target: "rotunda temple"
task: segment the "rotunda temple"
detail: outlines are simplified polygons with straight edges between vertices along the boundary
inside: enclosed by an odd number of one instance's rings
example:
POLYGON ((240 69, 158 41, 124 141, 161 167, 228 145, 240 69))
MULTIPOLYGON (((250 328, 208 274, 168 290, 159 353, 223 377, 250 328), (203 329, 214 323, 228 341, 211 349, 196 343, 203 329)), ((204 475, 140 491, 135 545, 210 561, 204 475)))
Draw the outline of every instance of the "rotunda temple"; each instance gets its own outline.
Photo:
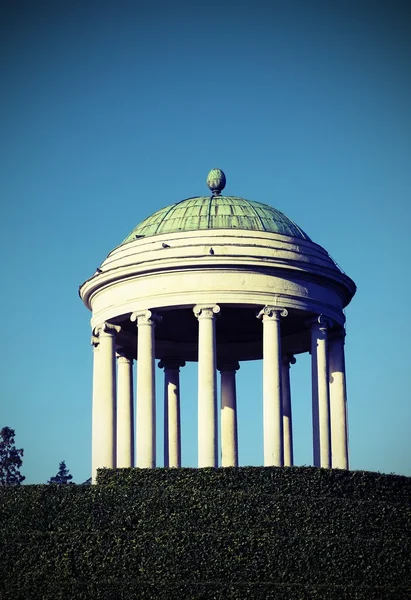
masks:
POLYGON ((227 181, 221 169, 213 169, 207 177, 210 195, 189 198, 162 208, 141 222, 106 258, 91 278, 80 286, 79 294, 92 315, 93 377, 92 424, 92 473, 94 482, 97 468, 131 467, 151 468, 156 466, 156 410, 155 365, 164 370, 164 467, 181 467, 181 445, 180 378, 188 361, 198 362, 198 467, 238 466, 236 375, 242 361, 262 360, 262 389, 264 466, 288 466, 293 464, 293 441, 290 384, 290 368, 297 354, 310 352, 311 356, 313 465, 328 468, 348 469, 347 408, 344 350, 345 326, 344 308, 349 304, 356 290, 355 284, 336 264, 322 247, 312 241, 302 229, 281 212, 266 204, 221 194, 227 181), (133 361, 137 361, 136 372, 136 408, 134 417, 133 361), (218 378, 221 388, 221 407, 217 408, 218 378))

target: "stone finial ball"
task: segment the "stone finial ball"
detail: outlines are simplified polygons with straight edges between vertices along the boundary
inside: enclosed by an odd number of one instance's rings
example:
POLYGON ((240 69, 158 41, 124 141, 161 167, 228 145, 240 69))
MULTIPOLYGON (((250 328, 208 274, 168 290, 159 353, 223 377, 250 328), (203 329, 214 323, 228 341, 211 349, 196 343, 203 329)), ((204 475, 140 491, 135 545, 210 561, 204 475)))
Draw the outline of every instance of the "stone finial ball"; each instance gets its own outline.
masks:
POLYGON ((220 168, 215 168, 210 171, 207 177, 207 184, 210 189, 213 193, 220 193, 224 188, 226 184, 226 178, 224 173, 220 168))

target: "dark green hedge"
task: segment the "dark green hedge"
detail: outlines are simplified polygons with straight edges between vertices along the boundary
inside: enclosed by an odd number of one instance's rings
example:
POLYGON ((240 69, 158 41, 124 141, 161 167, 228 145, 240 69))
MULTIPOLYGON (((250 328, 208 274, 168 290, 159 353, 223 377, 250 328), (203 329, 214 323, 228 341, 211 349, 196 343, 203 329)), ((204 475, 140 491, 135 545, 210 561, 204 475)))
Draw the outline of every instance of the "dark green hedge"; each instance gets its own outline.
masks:
POLYGON ((282 468, 252 467, 230 468, 214 469, 192 469, 188 468, 176 469, 101 469, 98 473, 98 484, 103 485, 131 485, 160 487, 163 491, 170 484, 180 489, 188 486, 200 490, 207 490, 211 487, 219 487, 225 491, 248 491, 257 486, 260 492, 288 494, 295 495, 368 499, 377 496, 393 502, 409 502, 411 497, 411 478, 397 475, 390 475, 372 472, 321 469, 314 467, 288 467, 282 468))
POLYGON ((98 486, 28 486, 0 489, 0 598, 54 600, 72 598, 114 599, 147 598, 159 599, 270 598, 289 600, 360 600, 411 600, 411 478, 363 472, 351 472, 310 468, 247 468, 233 469, 132 469, 99 471, 98 486))

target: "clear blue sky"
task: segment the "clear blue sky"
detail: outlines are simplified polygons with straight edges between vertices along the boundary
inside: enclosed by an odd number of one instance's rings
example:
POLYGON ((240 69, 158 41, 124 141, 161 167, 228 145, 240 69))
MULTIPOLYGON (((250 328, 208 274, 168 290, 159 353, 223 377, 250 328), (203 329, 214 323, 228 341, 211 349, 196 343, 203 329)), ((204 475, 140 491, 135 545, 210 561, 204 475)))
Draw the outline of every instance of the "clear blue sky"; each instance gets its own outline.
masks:
MULTIPOLYGON (((78 297, 78 287, 137 224, 157 209, 186 197, 207 194, 205 179, 210 168, 221 167, 227 175, 226 193, 274 205, 298 223, 313 240, 325 247, 359 288, 348 310, 346 352, 349 407, 351 468, 411 475, 410 261, 411 137, 411 12, 409 2, 347 2, 275 1, 223 2, 8 2, 1 5, 0 185, 1 193, 1 386, 0 425, 15 428, 17 446, 25 449, 22 472, 28 484, 46 482, 64 458, 77 483, 90 477, 92 355, 88 312, 78 297)), ((241 465, 262 463, 261 363, 243 364, 238 374, 241 465)), ((309 356, 302 356, 292 370, 296 464, 312 464, 309 356)), ((196 365, 191 365, 182 372, 183 466, 196 465, 196 365)), ((161 432, 162 377, 158 368, 158 424, 161 432)), ((158 453, 161 465, 162 441, 158 435, 158 453)))

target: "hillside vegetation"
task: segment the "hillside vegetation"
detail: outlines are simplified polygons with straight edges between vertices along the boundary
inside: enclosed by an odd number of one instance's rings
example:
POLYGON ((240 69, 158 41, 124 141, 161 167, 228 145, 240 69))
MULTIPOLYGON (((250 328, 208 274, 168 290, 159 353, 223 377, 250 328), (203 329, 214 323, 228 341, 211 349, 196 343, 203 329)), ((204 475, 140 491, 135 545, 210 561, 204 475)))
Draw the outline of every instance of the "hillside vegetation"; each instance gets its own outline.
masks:
POLYGON ((212 469, 144 469, 100 470, 97 486, 59 485, 12 486, 0 489, 0 598, 6 600, 65 600, 69 599, 128 600, 132 598, 160 600, 194 599, 357 600, 411 600, 411 478, 377 473, 318 469, 310 467, 274 468, 243 467, 212 469))

